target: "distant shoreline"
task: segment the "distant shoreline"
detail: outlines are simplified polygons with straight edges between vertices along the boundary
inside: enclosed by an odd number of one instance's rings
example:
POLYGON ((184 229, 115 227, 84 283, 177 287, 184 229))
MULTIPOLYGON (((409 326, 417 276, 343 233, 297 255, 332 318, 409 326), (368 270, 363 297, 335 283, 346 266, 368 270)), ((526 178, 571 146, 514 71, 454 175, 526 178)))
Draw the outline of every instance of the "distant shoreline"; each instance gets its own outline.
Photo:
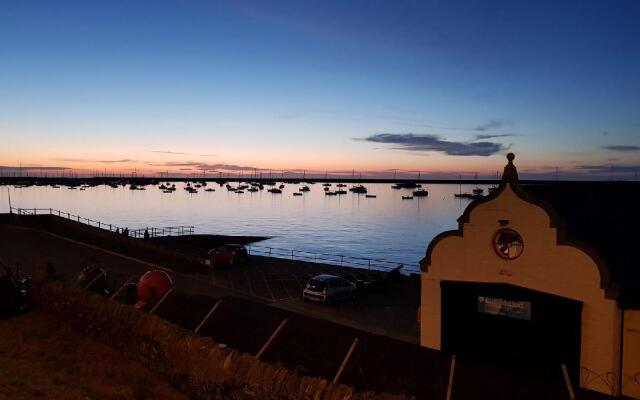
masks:
MULTIPOLYGON (((94 185, 104 185, 109 183, 144 185, 155 185, 168 182, 174 183, 183 182, 205 182, 213 184, 223 185, 228 182, 254 182, 266 185, 271 182, 290 184, 311 183, 360 183, 364 184, 373 183, 384 183, 388 184, 403 183, 438 184, 478 184, 487 185, 492 184, 496 185, 500 183, 500 179, 409 179, 365 178, 359 179, 347 178, 333 179, 329 178, 305 179, 286 178, 282 179, 254 178, 249 177, 207 178, 197 177, 193 178, 179 177, 160 178, 142 177, 126 177, 0 177, 0 185, 48 185, 79 186, 83 184, 94 185)), ((521 180, 520 183, 527 184, 583 183, 587 182, 616 183, 638 183, 630 180, 620 181, 595 181, 573 180, 521 180)))

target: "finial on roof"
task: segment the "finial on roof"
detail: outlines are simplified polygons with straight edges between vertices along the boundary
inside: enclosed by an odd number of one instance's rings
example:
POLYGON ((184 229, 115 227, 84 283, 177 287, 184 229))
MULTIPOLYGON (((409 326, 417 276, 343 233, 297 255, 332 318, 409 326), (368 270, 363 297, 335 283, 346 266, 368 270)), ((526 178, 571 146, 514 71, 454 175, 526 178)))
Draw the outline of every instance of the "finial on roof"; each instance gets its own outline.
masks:
POLYGON ((505 166, 502 178, 504 182, 507 181, 513 183, 517 183, 518 179, 518 175, 517 170, 513 162, 514 158, 515 160, 515 155, 512 153, 508 153, 507 156, 508 164, 505 166))

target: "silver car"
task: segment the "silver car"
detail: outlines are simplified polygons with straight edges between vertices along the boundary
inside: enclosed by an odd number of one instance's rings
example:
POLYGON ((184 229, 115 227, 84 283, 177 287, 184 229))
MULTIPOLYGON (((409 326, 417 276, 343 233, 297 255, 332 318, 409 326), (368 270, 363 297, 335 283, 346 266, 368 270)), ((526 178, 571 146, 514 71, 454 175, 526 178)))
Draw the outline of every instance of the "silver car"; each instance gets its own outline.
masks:
POLYGON ((322 302, 328 304, 332 303, 338 300, 351 299, 356 299, 356 286, 348 280, 337 276, 326 274, 314 276, 308 281, 304 290, 303 291, 303 299, 311 301, 322 302))

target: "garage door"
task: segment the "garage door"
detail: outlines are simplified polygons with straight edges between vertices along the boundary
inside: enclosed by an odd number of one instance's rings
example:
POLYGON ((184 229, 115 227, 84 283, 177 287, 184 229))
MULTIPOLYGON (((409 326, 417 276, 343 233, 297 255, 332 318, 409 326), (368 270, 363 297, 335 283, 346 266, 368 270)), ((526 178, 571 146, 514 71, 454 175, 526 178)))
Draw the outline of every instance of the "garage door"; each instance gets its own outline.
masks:
POLYGON ((560 363, 567 365, 572 382, 579 382, 581 326, 582 303, 577 301, 506 284, 489 284, 443 281, 441 285, 442 301, 442 351, 468 358, 479 359, 538 374, 560 374, 560 363))

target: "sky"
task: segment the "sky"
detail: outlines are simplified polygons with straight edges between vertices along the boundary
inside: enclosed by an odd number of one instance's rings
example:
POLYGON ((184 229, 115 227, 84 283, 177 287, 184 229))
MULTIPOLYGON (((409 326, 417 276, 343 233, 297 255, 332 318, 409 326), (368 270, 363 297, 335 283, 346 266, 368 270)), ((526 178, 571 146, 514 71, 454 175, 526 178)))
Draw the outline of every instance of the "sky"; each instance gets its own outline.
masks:
POLYGON ((514 152, 521 176, 532 178, 597 179, 634 179, 640 168, 640 12, 640 0, 569 1, 374 1, 157 0, 151 1, 35 1, 3 0, 0 15, 0 175, 26 171, 45 174, 97 173, 186 174, 249 173, 253 171, 343 175, 386 176, 395 173, 428 177, 493 176, 503 168, 507 152, 514 152))

